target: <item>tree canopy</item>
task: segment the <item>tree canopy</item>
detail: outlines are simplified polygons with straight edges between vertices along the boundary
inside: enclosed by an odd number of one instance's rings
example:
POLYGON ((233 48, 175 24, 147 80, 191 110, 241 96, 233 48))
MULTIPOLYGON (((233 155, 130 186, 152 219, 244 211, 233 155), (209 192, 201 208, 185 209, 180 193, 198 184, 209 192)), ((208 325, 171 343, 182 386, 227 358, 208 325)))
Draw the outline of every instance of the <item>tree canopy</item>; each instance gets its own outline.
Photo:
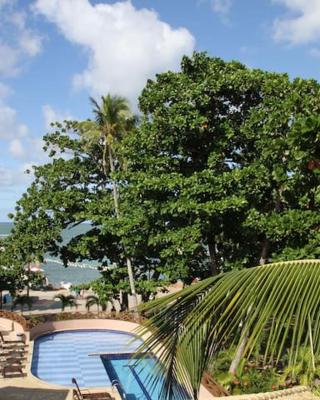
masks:
POLYGON ((126 138, 123 150, 128 165, 123 177, 128 203, 136 205, 128 209, 136 226, 148 228, 148 241, 158 252, 162 270, 174 277, 204 276, 235 268, 247 267, 272 260, 282 260, 319 256, 320 197, 318 160, 320 153, 319 127, 320 87, 316 80, 289 79, 288 75, 250 69, 237 62, 228 62, 199 53, 182 59, 181 72, 169 72, 157 75, 156 79, 148 82, 140 98, 140 106, 143 116, 139 130, 126 138))
MULTIPOLYGON (((65 261, 97 260, 102 268, 117 265, 118 283, 123 286, 121 275, 129 254, 139 291, 154 293, 160 277, 162 283, 181 279, 186 283, 221 272, 279 260, 319 257, 319 229, 320 215, 319 162, 320 86, 315 80, 291 79, 286 75, 250 69, 237 62, 228 62, 196 52, 192 57, 183 57, 180 71, 163 73, 148 81, 139 99, 141 115, 139 124, 112 141, 113 171, 105 166, 106 142, 110 148, 111 142, 102 141, 98 121, 67 121, 55 124, 53 132, 45 136, 45 150, 52 161, 35 168, 34 181, 18 202, 13 218, 14 226, 10 239, 21 261, 31 257, 41 259, 45 251, 59 256, 65 261), (61 230, 84 222, 90 222, 88 231, 71 239, 68 243, 62 241, 61 230), (120 198, 118 218, 114 208, 114 181, 120 198)), ((110 269, 103 279, 110 279, 110 269)))

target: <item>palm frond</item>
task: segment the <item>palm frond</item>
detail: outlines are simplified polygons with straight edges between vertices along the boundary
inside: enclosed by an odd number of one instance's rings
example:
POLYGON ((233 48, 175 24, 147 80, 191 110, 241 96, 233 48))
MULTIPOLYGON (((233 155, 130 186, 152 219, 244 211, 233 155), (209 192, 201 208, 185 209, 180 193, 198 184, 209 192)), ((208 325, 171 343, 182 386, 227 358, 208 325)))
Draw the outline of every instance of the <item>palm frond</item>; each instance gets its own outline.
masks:
POLYGON ((54 296, 55 297, 53 298, 61 301, 61 305, 62 311, 66 308, 64 307, 73 307, 73 306, 77 307, 78 305, 74 296, 73 295, 69 295, 59 294, 54 296))
POLYGON ((91 295, 86 297, 86 307, 89 311, 90 307, 91 307, 95 305, 99 306, 100 302, 99 303, 99 298, 97 296, 91 295))
POLYGON ((132 129, 136 120, 130 111, 129 102, 123 97, 109 94, 106 96, 102 96, 100 105, 94 98, 89 98, 93 106, 93 112, 95 116, 95 120, 98 126, 103 130, 105 135, 110 135, 114 137, 121 137, 129 128, 132 129))
POLYGON ((139 334, 152 333, 143 345, 142 350, 156 353, 163 367, 164 374, 163 392, 168 399, 173 395, 172 382, 175 380, 184 384, 192 398, 196 398, 203 373, 207 366, 209 359, 222 348, 246 341, 243 357, 248 358, 264 338, 264 353, 266 362, 278 361, 287 349, 289 355, 288 360, 289 366, 294 364, 302 347, 311 344, 316 357, 320 355, 320 324, 317 314, 320 308, 320 260, 304 260, 300 261, 281 262, 238 271, 233 271, 210 278, 176 293, 153 301, 145 305, 140 309, 152 315, 139 334))

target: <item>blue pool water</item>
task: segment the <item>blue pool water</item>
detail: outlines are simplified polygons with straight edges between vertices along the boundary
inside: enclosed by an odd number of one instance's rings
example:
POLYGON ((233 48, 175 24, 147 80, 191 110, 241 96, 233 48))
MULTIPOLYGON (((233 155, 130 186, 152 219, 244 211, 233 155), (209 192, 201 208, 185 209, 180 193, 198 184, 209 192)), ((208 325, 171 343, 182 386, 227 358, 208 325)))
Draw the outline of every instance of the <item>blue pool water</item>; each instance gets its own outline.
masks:
POLYGON ((96 353, 113 353, 134 352, 141 343, 141 341, 137 340, 133 342, 134 336, 123 332, 108 330, 77 330, 73 331, 64 331, 42 336, 35 340, 31 370, 34 375, 43 380, 52 383, 72 387, 71 379, 75 376, 80 387, 102 387, 111 386, 111 382, 106 372, 103 362, 99 356, 89 356, 89 354, 96 353))
MULTIPOLYGON (((130 334, 118 331, 106 330, 75 330, 52 333, 40 337, 35 340, 31 370, 34 375, 43 380, 52 383, 72 387, 71 379, 75 377, 80 387, 109 387, 115 380, 120 383, 120 390, 125 400, 158 400, 160 396, 160 383, 153 385, 154 371, 157 360, 152 356, 146 356, 139 360, 132 358, 132 355, 142 342, 130 334)), ((188 399, 183 390, 179 399, 188 399)))
MULTIPOLYGON (((111 381, 117 381, 121 383, 120 391, 124 392, 126 400, 157 400, 161 398, 161 382, 154 383, 154 372, 157 361, 156 357, 146 356, 138 360, 132 358, 132 354, 119 354, 117 355, 103 355, 101 357, 111 381)), ((176 389, 180 389, 180 395, 177 394, 176 398, 187 400, 188 398, 187 394, 180 386, 176 385, 176 389)))

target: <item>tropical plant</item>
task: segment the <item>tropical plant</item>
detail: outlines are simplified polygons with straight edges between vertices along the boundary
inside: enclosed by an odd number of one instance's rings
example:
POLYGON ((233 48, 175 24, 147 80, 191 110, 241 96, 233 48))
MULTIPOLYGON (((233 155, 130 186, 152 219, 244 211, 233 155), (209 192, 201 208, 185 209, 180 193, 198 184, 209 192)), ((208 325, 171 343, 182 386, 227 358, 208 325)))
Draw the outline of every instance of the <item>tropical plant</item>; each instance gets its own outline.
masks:
POLYGON ((255 368, 248 368, 241 373, 239 377, 233 377, 233 380, 231 382, 231 391, 234 395, 238 394, 268 392, 282 388, 287 386, 280 386, 280 377, 274 368, 258 370, 255 368))
POLYGON ((29 310, 30 311, 31 311, 33 303, 33 302, 32 298, 27 295, 19 295, 15 297, 12 305, 12 309, 19 305, 21 310, 21 314, 23 314, 23 310, 25 306, 27 306, 29 310))
POLYGON ((111 302, 112 305, 112 299, 111 294, 109 298, 108 295, 106 297, 102 298, 97 296, 91 295, 86 297, 86 307, 89 313, 91 307, 95 305, 97 306, 98 316, 100 312, 100 306, 103 313, 104 312, 107 310, 108 303, 111 302))
POLYGON ((283 382, 291 384, 311 385, 314 383, 315 379, 319 379, 320 375, 320 354, 313 354, 313 349, 309 346, 304 346, 299 349, 296 360, 294 364, 286 367, 283 372, 283 382))
MULTIPOLYGON (((91 102, 94 106, 93 111, 99 134, 97 138, 97 129, 87 128, 88 124, 80 126, 80 130, 85 140, 90 142, 102 139, 103 145, 103 149, 102 162, 104 175, 106 176, 110 170, 113 195, 114 209, 116 217, 120 218, 119 197, 119 192, 117 183, 114 174, 118 165, 120 164, 120 159, 115 156, 116 149, 124 135, 134 127, 136 119, 130 111, 128 102, 125 98, 118 96, 112 96, 109 94, 106 96, 102 96, 100 105, 95 99, 90 98, 91 102)), ((127 269, 131 292, 134 303, 133 309, 137 310, 137 298, 131 258, 126 254, 126 259, 127 269)))
POLYGON ((77 308, 78 305, 77 304, 74 296, 73 295, 69 295, 59 294, 53 297, 55 301, 56 299, 61 301, 61 310, 63 312, 67 306, 71 308, 75 306, 77 308))
POLYGON ((144 312, 148 312, 151 316, 141 333, 152 332, 141 349, 156 352, 163 367, 163 381, 162 394, 163 398, 171 398, 175 391, 174 381, 182 382, 189 391, 192 398, 197 399, 202 376, 210 360, 217 355, 221 348, 245 343, 241 356, 242 360, 248 359, 258 348, 263 355, 263 364, 277 364, 287 350, 287 367, 296 366, 300 350, 306 345, 310 346, 311 370, 315 370, 315 358, 320 355, 320 322, 318 316, 320 305, 320 260, 304 260, 275 263, 248 269, 231 271, 202 281, 181 291, 153 301, 141 307, 144 312))

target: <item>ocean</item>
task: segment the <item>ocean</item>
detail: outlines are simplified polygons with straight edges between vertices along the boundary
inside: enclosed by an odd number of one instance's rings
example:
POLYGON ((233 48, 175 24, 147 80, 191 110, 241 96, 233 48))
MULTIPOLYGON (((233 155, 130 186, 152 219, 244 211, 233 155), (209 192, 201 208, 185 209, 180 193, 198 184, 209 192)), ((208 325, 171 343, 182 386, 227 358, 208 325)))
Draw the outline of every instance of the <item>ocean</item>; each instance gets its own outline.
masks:
MULTIPOLYGON (((85 261, 81 263, 70 263, 68 267, 64 267, 60 259, 49 255, 45 255, 45 262, 41 266, 50 283, 55 286, 59 286, 60 282, 70 282, 73 284, 87 283, 99 277, 100 275, 97 269, 97 263, 90 261, 85 261)), ((88 224, 79 224, 77 227, 63 231, 62 235, 63 239, 67 242, 74 236, 87 230, 88 230, 88 224)), ((12 223, 8 222, 0 222, 0 238, 8 235, 13 227, 12 223)))

